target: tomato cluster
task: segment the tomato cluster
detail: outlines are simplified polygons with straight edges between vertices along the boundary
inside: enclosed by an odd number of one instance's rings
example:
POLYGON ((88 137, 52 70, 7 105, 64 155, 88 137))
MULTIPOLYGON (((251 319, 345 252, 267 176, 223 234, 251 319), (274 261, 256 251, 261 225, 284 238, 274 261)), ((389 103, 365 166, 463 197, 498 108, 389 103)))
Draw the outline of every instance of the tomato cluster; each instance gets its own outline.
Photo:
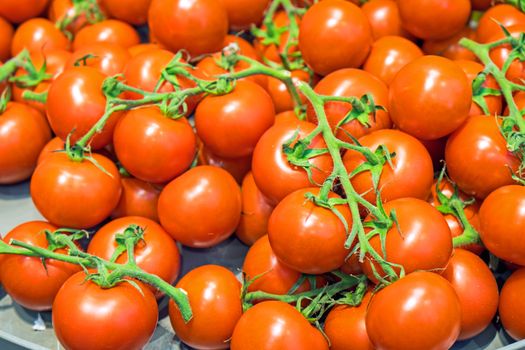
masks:
POLYGON ((444 349, 482 333, 496 316, 512 339, 525 339, 525 244, 522 235, 525 229, 525 10, 520 1, 428 0, 189 0, 1 0, 0 11, 0 186, 29 180, 32 201, 46 221, 23 222, 0 239, 0 283, 15 302, 36 311, 51 310, 56 337, 66 349, 140 349, 150 340, 158 321, 158 300, 169 297, 169 319, 178 338, 192 348, 245 350, 444 349), (249 247, 240 275, 219 264, 200 266, 179 277, 182 260, 180 245, 194 249, 212 248, 234 235, 249 247), (496 281, 495 273, 513 271, 501 288, 496 281))

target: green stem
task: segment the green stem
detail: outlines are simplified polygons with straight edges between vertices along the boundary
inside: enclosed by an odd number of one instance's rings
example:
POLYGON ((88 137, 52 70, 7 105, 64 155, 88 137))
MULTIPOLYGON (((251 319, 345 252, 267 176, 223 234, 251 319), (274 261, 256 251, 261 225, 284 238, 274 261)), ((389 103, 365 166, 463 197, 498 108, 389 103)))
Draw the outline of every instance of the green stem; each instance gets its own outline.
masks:
POLYGON ((4 63, 0 68, 0 82, 4 81, 14 74, 18 68, 23 66, 28 59, 29 61, 29 50, 25 49, 14 57, 4 63))
POLYGON ((29 90, 25 90, 22 95, 22 96, 24 100, 40 102, 40 103, 45 104, 47 100, 48 95, 47 91, 39 93, 29 90))

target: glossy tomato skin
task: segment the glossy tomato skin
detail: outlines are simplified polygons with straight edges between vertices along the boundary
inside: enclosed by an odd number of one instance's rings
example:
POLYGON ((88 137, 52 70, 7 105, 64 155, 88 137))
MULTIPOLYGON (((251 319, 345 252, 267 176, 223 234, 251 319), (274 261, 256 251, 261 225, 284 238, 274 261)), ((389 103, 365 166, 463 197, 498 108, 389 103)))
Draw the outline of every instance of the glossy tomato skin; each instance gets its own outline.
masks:
POLYGON ((464 72, 453 61, 437 56, 425 56, 417 59, 408 64, 400 70, 391 83, 389 93, 389 109, 392 120, 400 130, 404 131, 420 139, 431 140, 445 136, 453 132, 467 119, 471 103, 472 89, 464 72))
POLYGON ((403 28, 401 19, 400 17, 398 5, 396 0, 371 0, 363 4, 362 9, 363 12, 369 20, 374 40, 377 40, 385 36, 397 36, 410 37, 411 35, 403 28))
POLYGON ((258 25, 262 21, 264 13, 270 2, 270 0, 218 0, 226 10, 228 15, 228 20, 230 28, 236 30, 245 29, 249 29, 253 24, 258 25))
POLYGON ((51 0, 48 9, 47 13, 49 20, 55 23, 62 20, 66 20, 73 21, 64 28, 73 34, 76 34, 80 29, 88 24, 86 16, 82 14, 79 16, 76 15, 75 6, 74 8, 73 0, 51 0))
POLYGON ((194 132, 185 118, 174 120, 164 115, 157 106, 133 109, 124 115, 115 128, 113 139, 116 154, 123 167, 131 174, 141 180, 154 183, 162 183, 172 180, 190 167, 196 152, 196 141, 194 132))
POLYGON ((30 177, 37 164, 38 157, 42 149, 51 138, 51 131, 44 116, 39 112, 31 107, 17 102, 9 102, 4 112, 0 114, 0 184, 4 185, 16 183, 27 179, 30 177))
MULTIPOLYGON (((506 78, 520 85, 523 79, 525 79, 525 63, 516 58, 510 65, 506 73, 506 78)), ((508 59, 512 51, 511 45, 501 45, 491 50, 490 56, 495 64, 496 64, 501 70, 508 59)), ((515 38, 518 39, 523 32, 525 32, 525 22, 507 27, 508 32, 515 38)), ((505 38, 506 34, 501 30, 500 32, 493 35, 488 39, 489 42, 493 42, 505 38)))
MULTIPOLYGON (((289 32, 286 28, 291 24, 288 16, 285 11, 279 10, 274 14, 273 20, 276 30, 284 31, 280 37, 279 43, 263 44, 260 39, 254 39, 254 45, 255 49, 261 61, 267 60, 281 64, 283 63, 280 54, 286 54, 291 55, 298 52, 299 48, 295 45, 291 45, 287 49, 286 44, 289 37, 289 32)), ((301 19, 298 15, 295 19, 298 25, 300 25, 301 19)), ((267 26, 263 23, 260 29, 268 30, 267 26)))
POLYGON ((36 165, 37 164, 38 165, 45 159, 50 155, 65 149, 65 142, 61 139, 58 137, 54 137, 48 142, 46 144, 42 149, 38 157, 36 165))
POLYGON ((213 0, 197 0, 189 2, 182 0, 152 0, 149 10, 149 24, 151 33, 157 38, 159 42, 170 50, 176 52, 182 49, 188 51, 190 55, 195 56, 218 51, 222 48, 222 44, 228 30, 228 15, 226 10, 219 1, 213 0))
POLYGON ((279 301, 264 301, 254 306, 242 315, 234 330, 231 342, 231 350, 243 350, 247 349, 258 350, 288 349, 293 350, 328 350, 328 345, 326 340, 321 333, 310 324, 297 309, 290 305, 279 301))
POLYGON ((438 39, 450 37, 460 31, 466 25, 470 15, 471 7, 470 0, 399 0, 398 3, 400 14, 404 28, 409 32, 419 38, 426 39, 438 39))
POLYGON ((102 73, 108 76, 113 76, 122 73, 127 63, 131 58, 131 56, 126 49, 120 46, 102 42, 100 43, 88 44, 74 51, 68 63, 68 67, 73 67, 76 65, 94 67, 102 73), (85 57, 90 54, 95 57, 85 57), (85 58, 83 61, 78 61, 83 58, 85 58))
POLYGON ((369 337, 376 349, 403 350, 429 349, 442 350, 449 349, 455 342, 460 332, 461 322, 461 310, 457 295, 449 282, 442 277, 432 272, 421 271, 412 273, 388 286, 374 295, 369 305, 366 317, 366 325, 369 337))
POLYGON ((504 284, 500 294, 499 313, 500 319, 506 332, 515 340, 520 340, 525 338, 525 316, 523 312, 525 309, 523 295, 525 288, 525 268, 520 268, 511 275, 504 284))
POLYGON ((117 350, 140 349, 147 343, 153 334, 158 320, 158 307, 154 296, 140 281, 134 281, 140 290, 129 283, 121 282, 112 288, 103 289, 91 281, 87 281, 85 272, 80 271, 67 280, 58 293, 53 306, 53 328, 60 343, 67 349, 83 350, 104 348, 117 350), (86 332, 78 332, 80 327, 86 332))
POLYGON ((509 4, 499 4, 490 8, 483 14, 478 23, 477 36, 479 42, 484 43, 489 42, 490 38, 491 37, 502 32, 498 23, 500 23, 507 28, 517 24, 525 24, 525 14, 520 11, 515 7, 509 4))
POLYGON ((136 30, 130 25, 122 21, 109 19, 84 27, 77 33, 73 42, 73 48, 75 51, 87 45, 101 42, 115 45, 119 45, 126 49, 140 43, 140 39, 136 30))
POLYGON ((398 36, 384 36, 374 42, 369 55, 364 64, 363 69, 368 72, 379 78, 389 86, 397 72, 407 64, 424 55, 423 54, 420 48, 408 39, 398 36))
MULTIPOLYGON (((282 151, 283 144, 306 136, 315 129, 315 124, 297 120, 291 120, 285 122, 276 124, 265 132, 259 141, 254 151, 252 163, 252 172, 257 186, 266 197, 275 205, 287 195, 298 189, 311 186, 307 173, 304 169, 289 163, 286 156, 282 151)), ((313 180, 317 184, 322 184, 332 171, 333 163, 329 154, 323 154, 310 159, 313 180)), ((320 137, 315 137, 309 147, 312 149, 321 148, 327 148, 324 140, 320 137)))
POLYGON ((139 54, 143 52, 155 49, 160 49, 160 45, 153 43, 142 43, 135 45, 128 48, 128 51, 132 57, 134 57, 139 54))
POLYGON ((41 14, 44 10, 48 4, 49 0, 3 0, 0 5, 0 16, 6 19, 12 23, 21 23, 26 21, 41 14))
MULTIPOLYGON (((0 267, 0 276, 3 287, 14 301, 26 308, 37 311, 42 311, 51 309, 55 296, 64 282, 72 275, 81 270, 80 266, 50 259, 46 259, 44 268, 42 260, 36 257, 28 257, 20 255, 4 255, 0 267)), ((31 221, 22 224, 16 227, 7 234, 4 239, 7 243, 11 240, 16 240, 43 248, 48 248, 48 243, 44 230, 53 232, 58 228, 44 221, 31 221)), ((66 249, 59 249, 55 252, 68 255, 66 249)))
POLYGON ((517 172, 519 165, 519 161, 507 148, 506 142, 500 132, 497 121, 493 117, 481 116, 473 116, 449 137, 445 151, 445 158, 449 175, 462 191, 481 199, 485 197, 494 190, 502 186, 513 184, 511 172, 517 172), (490 172, 484 171, 491 168, 490 172))
POLYGON ((425 40, 422 47, 424 53, 428 55, 436 55, 455 60, 462 59, 473 60, 477 60, 476 55, 466 48, 465 48, 459 44, 460 39, 465 37, 475 41, 477 41, 475 30, 467 26, 456 34, 449 38, 429 40, 425 40))
POLYGON ((0 17, 0 61, 4 61, 8 60, 11 56, 11 46, 14 34, 14 29, 12 25, 4 18, 0 17))
POLYGON ((129 177, 121 177, 122 193, 119 202, 111 215, 112 218, 116 218, 128 216, 139 216, 150 219, 156 222, 159 221, 157 210, 158 200, 160 193, 160 189, 151 184, 135 178, 129 177))
MULTIPOLYGON (((266 89, 273 101, 275 106, 276 113, 284 112, 285 111, 294 109, 295 105, 294 101, 291 95, 286 86, 282 81, 272 77, 267 77, 266 84, 266 89)), ((310 81, 310 77, 308 73, 302 70, 295 70, 290 72, 292 79, 296 85, 299 81, 308 82, 310 81)), ((306 97, 300 93, 300 98, 303 104, 307 101, 306 97)))
POLYGON ((146 23, 147 19, 147 15, 149 7, 151 0, 101 0, 102 4, 110 16, 133 25, 141 25, 146 23))
MULTIPOLYGON (((349 250, 344 247, 347 235, 344 224, 331 210, 318 206, 306 198, 306 193, 319 194, 319 188, 310 187, 295 191, 287 196, 279 203, 271 214, 268 226, 268 235, 272 249, 280 261, 286 265, 300 272, 311 274, 319 274, 328 272, 339 268, 344 262, 349 250)), ((339 205, 335 207, 346 221, 348 227, 352 227, 352 216, 347 206, 339 205)), ((334 193, 330 193, 330 198, 340 198, 334 193)))
POLYGON ((53 153, 46 158, 36 169, 31 180, 30 189, 33 202, 42 215, 51 222, 59 227, 78 228, 89 228, 95 226, 109 216, 118 203, 121 192, 120 175, 115 165, 106 157, 93 153, 91 157, 108 173, 104 172, 91 162, 87 160, 76 162, 69 160, 65 153, 53 153))
POLYGON ((246 157, 236 158, 227 158, 218 156, 212 153, 204 147, 198 139, 198 148, 197 165, 209 165, 219 167, 225 170, 233 176, 237 183, 241 184, 246 174, 250 172, 252 159, 251 155, 246 157))
POLYGON ((213 246, 225 240, 233 233, 239 222, 241 213, 241 195, 239 187, 234 178, 227 172, 221 168, 210 166, 198 166, 189 170, 168 184, 161 192, 158 205, 158 212, 161 224, 176 240, 187 246, 197 248, 205 248, 213 246))
POLYGON ((326 75, 336 70, 344 68, 357 68, 364 62, 372 44, 372 31, 368 19, 360 8, 349 2, 341 0, 325 0, 314 5, 307 11, 301 21, 299 35, 299 47, 307 64, 317 73, 321 75, 326 75))
MULTIPOLYGON (((382 145, 386 146, 390 154, 396 153, 392 160, 392 167, 387 161, 384 165, 378 184, 381 193, 381 198, 384 203, 398 198, 409 197, 424 199, 428 197, 433 178, 433 169, 432 160, 427 150, 417 139, 399 130, 386 129, 375 131, 360 138, 359 143, 374 152, 382 145)), ((355 190, 371 203, 376 204, 377 196, 374 190, 371 171, 365 171, 355 175, 350 179, 355 190)), ((366 161, 362 153, 348 149, 342 159, 349 174, 366 161)))
POLYGON ((456 292, 460 303, 461 311, 461 331, 458 339, 462 340, 471 338, 482 332, 491 322, 496 313, 498 306, 498 287, 495 277, 483 260, 476 255, 468 251, 461 249, 456 249, 445 270, 442 276, 449 281, 456 292))
POLYGON ((189 271, 175 286, 186 291, 193 314, 193 318, 189 322, 185 323, 174 301, 170 298, 169 305, 169 315, 172 326, 177 336, 185 343, 197 349, 227 349, 235 326, 242 314, 241 295, 241 285, 233 273, 224 267, 216 265, 204 265, 189 271))
POLYGON ((69 41, 66 36, 47 19, 39 18, 33 18, 22 24, 17 28, 13 37, 11 48, 11 55, 14 56, 21 52, 25 48, 31 51, 44 51, 51 49, 68 49, 70 45, 69 41))
MULTIPOLYGON (((46 107, 48 119, 52 129, 57 136, 64 140, 71 134, 70 142, 73 144, 89 131, 92 126, 103 116, 106 105, 106 98, 101 89, 106 76, 93 67, 75 67, 67 70, 53 81, 49 89, 46 107)), ((123 113, 115 112, 110 118, 100 133, 95 134, 90 142, 91 148, 95 150, 103 148, 111 142, 114 126, 123 113)))

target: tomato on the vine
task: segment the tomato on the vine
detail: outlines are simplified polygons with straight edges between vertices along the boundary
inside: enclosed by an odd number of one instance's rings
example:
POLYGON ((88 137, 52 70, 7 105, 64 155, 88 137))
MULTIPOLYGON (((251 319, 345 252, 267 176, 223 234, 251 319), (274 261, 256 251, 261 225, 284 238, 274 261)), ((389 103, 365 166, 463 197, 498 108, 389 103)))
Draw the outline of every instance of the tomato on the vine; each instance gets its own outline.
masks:
POLYGON ((117 20, 110 19, 89 25, 81 29, 75 36, 73 43, 73 48, 75 51, 85 46, 101 42, 121 46, 126 49, 140 43, 140 38, 136 30, 130 24, 117 20))
POLYGON ((219 0, 226 10, 228 15, 229 27, 235 30, 248 29, 253 25, 257 25, 262 21, 264 13, 270 2, 270 0, 219 0))
POLYGON ((396 0, 371 0, 366 2, 362 6, 362 10, 370 22, 373 38, 376 41, 381 38, 387 36, 400 36, 408 38, 412 36, 403 27, 399 11, 398 5, 396 0))
POLYGON ((5 61, 11 57, 11 44, 13 39, 14 33, 14 29, 12 25, 4 18, 0 17, 0 60, 5 61))
POLYGON ((68 67, 79 66, 87 66, 95 68, 107 76, 112 76, 122 73, 127 63, 131 58, 131 56, 127 50, 121 46, 108 43, 100 42, 101 43, 88 44, 74 51, 68 63, 68 67))
POLYGON ((454 60, 462 59, 471 60, 476 60, 477 58, 475 54, 468 49, 459 44, 460 39, 464 38, 468 38, 472 40, 476 40, 476 34, 475 30, 467 26, 453 36, 448 38, 443 39, 425 40, 422 47, 424 53, 428 55, 437 55, 454 60))
POLYGON ((490 8, 485 12, 483 14, 479 20, 477 30, 477 39, 482 43, 488 43, 491 37, 502 32, 500 24, 507 28, 517 24, 525 24, 525 14, 510 4, 499 4, 490 8))
POLYGON ((6 19, 11 22, 16 24, 21 23, 39 15, 44 11, 50 0, 4 0, 0 2, 0 16, 6 19))
POLYGON ((116 218, 128 216, 139 216, 153 220, 157 222, 159 221, 157 210, 158 200, 160 194, 161 188, 147 182, 131 177, 121 177, 122 193, 119 202, 111 215, 112 218, 116 218))
POLYGON ((45 53, 47 50, 54 49, 69 49, 70 44, 67 38, 59 29, 55 27, 53 23, 46 19, 40 18, 34 18, 22 23, 16 30, 12 40, 11 51, 12 56, 15 56, 24 49, 31 51, 40 51, 45 53))
POLYGON ((502 324, 507 333, 514 339, 520 340, 525 338, 525 315, 524 313, 525 307, 523 295, 525 292, 525 268, 521 268, 515 271, 506 281, 501 290, 499 306, 499 316, 502 324))
POLYGON ((101 3, 103 7, 108 13, 112 17, 126 22, 133 25, 141 25, 146 23, 147 19, 147 15, 151 0, 102 0, 101 3))

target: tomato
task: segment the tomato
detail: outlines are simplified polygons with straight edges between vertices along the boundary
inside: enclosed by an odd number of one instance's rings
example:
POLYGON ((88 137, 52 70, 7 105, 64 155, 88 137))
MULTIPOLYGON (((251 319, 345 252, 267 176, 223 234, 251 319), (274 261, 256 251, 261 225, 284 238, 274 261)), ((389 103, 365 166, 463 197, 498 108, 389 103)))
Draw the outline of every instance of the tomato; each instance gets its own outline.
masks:
POLYGON ((0 16, 6 19, 11 22, 16 24, 24 22, 34 17, 36 17, 42 13, 48 4, 49 0, 2 0, 0 4, 0 16))
POLYGON ((244 313, 235 327, 231 341, 231 350, 242 350, 246 349, 259 350, 286 349, 303 350, 328 350, 328 344, 322 333, 311 325, 298 310, 288 304, 278 301, 264 301, 254 306, 244 313))
POLYGON ((104 172, 90 161, 85 159, 80 162, 71 161, 65 153, 54 153, 47 156, 36 169, 32 177, 30 187, 33 203, 44 217, 57 226, 72 228, 89 228, 98 224, 108 217, 118 203, 121 192, 120 175, 115 165, 106 157, 93 153, 91 157, 106 171, 104 172))
POLYGON ((100 43, 88 44, 75 51, 68 63, 68 67, 79 66, 87 66, 95 68, 105 75, 110 76, 122 73, 127 63, 131 58, 131 56, 126 49, 120 46, 102 42, 100 43), (85 57, 88 55, 92 55, 94 57, 85 57))
MULTIPOLYGON (((454 62, 461 67, 464 71, 471 84, 476 77, 480 73, 484 70, 484 66, 477 62, 469 60, 458 60, 454 62)), ((502 108, 502 96, 489 95, 484 98, 490 115, 500 115, 502 108)), ((482 86, 488 88, 498 90, 499 86, 496 81, 492 75, 488 75, 485 81, 482 86)), ((475 116, 484 114, 481 108, 473 101, 470 109, 469 116, 475 116)))
POLYGON ((0 115, 0 184, 3 185, 16 183, 28 179, 31 175, 36 166, 38 157, 42 149, 51 138, 51 131, 44 116, 36 110, 26 105, 15 102, 9 102, 5 110, 0 115))
MULTIPOLYGON (((388 102, 388 87, 379 79, 370 73, 356 69, 341 69, 330 74, 323 78, 315 87, 314 91, 319 94, 324 95, 361 98, 364 94, 370 94, 373 99, 375 105, 386 107, 388 102)), ((369 126, 364 125, 356 119, 348 122, 337 128, 338 123, 353 109, 350 103, 336 101, 338 102, 329 102, 325 104, 325 112, 329 123, 336 132, 336 136, 341 139, 348 142, 352 142, 350 135, 355 138, 359 138, 364 135, 376 130, 390 128, 392 125, 388 112, 380 110, 376 111, 375 119, 371 114, 368 119, 369 126)), ((317 122, 317 117, 311 104, 308 105, 307 116, 309 121, 317 122)))
POLYGON ((479 20, 477 31, 477 38, 479 42, 484 43, 489 42, 490 37, 491 37, 502 32, 499 24, 508 27, 518 24, 525 24, 525 14, 512 5, 506 4, 499 4, 488 9, 479 20))
POLYGON ((45 145, 40 152, 36 164, 38 165, 45 159, 50 155, 51 155, 57 152, 65 149, 65 142, 61 139, 59 137, 55 137, 45 144, 45 145))
POLYGON ((106 0, 102 0, 102 4, 107 11, 110 16, 117 19, 128 23, 134 25, 141 25, 146 23, 147 19, 147 14, 151 1, 151 0, 106 0))
POLYGON ((459 40, 465 37, 470 39, 476 41, 476 34, 475 30, 467 26, 450 38, 425 40, 422 47, 425 54, 442 56, 454 60, 462 59, 469 60, 477 60, 476 55, 466 48, 462 47, 459 43, 459 40))
POLYGON ((525 246, 522 237, 523 228, 525 227, 525 188, 517 185, 509 185, 498 188, 487 197, 482 203, 479 214, 480 220, 480 236, 483 242, 489 251, 496 256, 509 262, 521 265, 525 265, 525 258, 522 253, 525 246))
POLYGON ((82 271, 77 273, 67 280, 58 293, 53 306, 52 318, 54 331, 61 344, 67 349, 83 350, 104 348, 117 350, 142 349, 147 343, 155 331, 158 318, 158 307, 154 296, 141 282, 134 281, 138 287, 122 281, 112 288, 103 288, 91 281, 86 279, 86 273, 82 271))
POLYGON ((422 56, 423 54, 420 48, 415 44, 409 40, 398 36, 384 36, 373 43, 369 56, 364 63, 363 70, 372 74, 379 78, 384 82, 389 85, 398 71, 409 63, 422 56))
POLYGON ((158 214, 162 225, 176 240, 189 247, 202 248, 211 247, 225 240, 233 233, 239 222, 241 213, 241 195, 239 187, 234 178, 227 172, 220 168, 212 166, 198 166, 189 170, 169 183, 161 192, 158 205, 158 214))
POLYGON ((419 38, 426 39, 441 39, 450 37, 459 32, 467 24, 471 10, 470 0, 400 0, 397 1, 403 26, 407 31, 419 38))
POLYGON ((368 305, 372 296, 372 292, 367 292, 364 296, 359 306, 354 307, 347 305, 338 305, 328 312, 324 325, 324 331, 331 344, 330 350, 345 350, 349 349, 360 350, 373 350, 374 348, 368 336, 365 321, 368 305))
POLYGON ((255 49, 250 42, 237 35, 227 35, 224 40, 223 47, 226 47, 231 44, 236 44, 239 48, 239 52, 243 55, 253 59, 258 60, 258 56, 256 51, 255 49))
MULTIPOLYGON (((67 20, 72 21, 65 29, 69 31, 70 33, 75 34, 82 28, 88 24, 88 20, 84 14, 77 14, 75 9, 73 0, 51 0, 48 10, 48 16, 49 20, 55 23, 62 20, 67 20)), ((101 5, 100 7, 100 1, 98 1, 100 9, 103 14, 106 15, 105 10, 101 5)))
POLYGON ((368 334, 375 348, 392 350, 429 349, 443 350, 451 348, 460 333, 461 321, 461 310, 457 295, 448 281, 435 273, 422 271, 412 273, 398 281, 386 287, 374 295, 368 307, 366 318, 366 325, 368 334))
POLYGON ((24 48, 30 51, 41 51, 45 53, 47 50, 54 49, 68 49, 70 45, 69 41, 66 36, 47 19, 39 18, 34 18, 22 23, 16 30, 12 40, 11 49, 11 55, 14 56, 21 52, 24 48))
POLYGON ((499 316, 505 330, 511 337, 517 340, 524 339, 525 337, 525 318, 523 312, 525 309, 525 305, 523 305, 523 294, 525 290, 525 268, 520 268, 511 275, 504 284, 500 295, 499 312, 499 316))
MULTIPOLYGON (((305 137, 315 129, 315 124, 297 120, 276 124, 267 131, 260 139, 253 153, 252 170, 256 185, 267 198, 275 205, 287 195, 298 189, 311 186, 307 173, 303 168, 290 164, 282 149, 284 144, 305 137)), ((308 160, 311 165, 312 178, 315 184, 322 184, 332 171, 333 163, 330 154, 322 154, 308 160)), ((309 149, 313 149, 326 148, 326 144, 321 136, 316 136, 310 144, 309 149)))
MULTIPOLYGON (((106 106, 106 98, 101 89, 106 76, 93 67, 75 67, 67 70, 53 81, 49 89, 46 107, 49 122, 55 134, 64 140, 70 135, 72 145, 89 131, 92 126, 103 116, 106 106)), ((111 116, 101 132, 94 135, 90 142, 92 149, 101 149, 110 143, 115 125, 122 113, 117 111, 111 116)))
POLYGON ((150 43, 141 43, 136 45, 135 45, 128 48, 128 51, 132 57, 134 57, 143 52, 145 52, 151 50, 160 49, 160 47, 158 44, 150 43))
MULTIPOLYGON (((382 145, 386 146, 390 154, 396 153, 392 160, 392 166, 387 162, 383 165, 383 169, 378 181, 378 188, 381 192, 381 198, 384 203, 398 198, 411 197, 427 199, 433 179, 433 170, 432 159, 423 145, 416 138, 397 130, 386 129, 373 132, 359 139, 359 143, 374 152, 382 145)), ((354 188, 358 193, 363 194, 363 198, 373 204, 377 201, 372 178, 372 172, 368 170, 355 175, 350 179, 354 188)), ((343 158, 345 167, 350 174, 367 160, 362 153, 348 149, 343 158)))
POLYGON ((411 36, 402 26, 398 5, 396 0, 371 0, 364 3, 361 9, 368 19, 370 23, 374 41, 385 36, 398 36, 409 37, 411 36))
POLYGON ((458 340, 468 339, 475 336, 488 327, 496 313, 498 306, 498 286, 495 278, 488 267, 481 258, 472 253, 462 249, 456 249, 447 267, 442 276, 449 281, 456 292, 461 306, 461 331, 458 340))
POLYGON ((226 10, 228 15, 229 27, 235 30, 244 29, 248 29, 253 25, 257 25, 262 21, 264 13, 271 0, 221 0, 219 1, 226 10))
POLYGON ((114 218, 129 216, 138 216, 150 219, 158 222, 157 204, 160 193, 160 189, 151 184, 135 178, 127 177, 121 177, 122 193, 119 202, 111 215, 114 218))
POLYGON ((512 173, 518 170, 520 162, 512 153, 508 151, 506 142, 500 132, 498 124, 494 117, 478 116, 473 116, 448 138, 445 153, 445 158, 450 178, 467 194, 480 198, 484 198, 492 191, 502 186, 513 184, 512 173), (490 172, 485 171, 490 168, 490 172))
POLYGON ((196 143, 195 136, 191 127, 185 118, 174 120, 164 115, 158 107, 151 106, 130 110, 124 115, 115 128, 113 139, 116 155, 124 168, 135 177, 144 181, 156 183, 163 183, 171 180, 184 172, 192 164, 196 151, 196 143))
MULTIPOLYGON (((72 275, 81 270, 80 266, 51 259, 46 259, 44 264, 41 258, 35 257, 30 257, 19 255, 4 255, 0 267, 0 276, 3 287, 14 301, 26 308, 37 311, 50 310, 57 293, 64 282, 72 275)), ((48 248, 48 242, 44 231, 47 230, 53 232, 58 228, 44 221, 30 221, 16 227, 5 236, 5 241, 16 240, 43 248, 48 248)), ((56 252, 62 254, 68 254, 66 249, 57 249, 56 252)))
POLYGON ((226 158, 218 156, 213 154, 202 145, 202 142, 198 141, 199 147, 198 152, 198 156, 197 165, 210 165, 222 168, 231 174, 240 185, 243 180, 245 175, 250 171, 251 167, 252 159, 251 155, 246 157, 236 158, 226 158))
MULTIPOLYGON (((525 91, 519 91, 515 93, 514 94, 513 98, 516 104, 517 108, 521 111, 525 109, 525 91)), ((509 108, 508 105, 505 109, 505 110, 503 113, 504 116, 508 116, 510 112, 509 113, 509 108)))
MULTIPOLYGON (((272 77, 268 77, 267 80, 266 89, 273 101, 275 106, 276 112, 278 113, 289 110, 293 110, 295 106, 294 101, 285 83, 277 79, 272 77)), ((292 79, 296 85, 299 81, 308 82, 310 81, 310 77, 308 73, 302 70, 295 70, 291 72, 292 79)), ((306 97, 300 93, 300 99, 304 105, 307 101, 306 97)))
MULTIPOLYGON (((319 274, 328 272, 339 268, 344 262, 349 250, 344 247, 347 236, 345 226, 338 216, 329 209, 318 206, 304 196, 308 193, 319 195, 319 188, 311 187, 295 191, 284 198, 273 211, 270 217, 268 227, 268 235, 272 249, 279 260, 286 265, 300 272, 311 274, 319 274)), ((334 206, 346 221, 348 227, 352 227, 352 217, 348 207, 343 205, 334 206)), ((336 193, 330 193, 329 198, 340 198, 336 193)))
POLYGON ((242 210, 241 217, 236 232, 237 237, 244 243, 248 245, 251 245, 261 237, 267 233, 268 221, 274 206, 270 204, 268 199, 264 196, 258 188, 251 172, 249 172, 244 178, 241 189, 242 201, 242 210))
MULTIPOLYGON (((371 246, 375 251, 389 262, 402 265, 406 274, 419 270, 440 270, 446 267, 452 253, 452 238, 447 223, 439 211, 426 202, 415 198, 403 198, 388 202, 384 205, 384 209, 387 214, 395 211, 398 223, 392 225, 386 234, 385 243, 385 253, 382 252, 380 236, 376 235, 369 241, 371 246)), ((363 264, 363 272, 373 281, 377 280, 373 271, 372 262, 379 275, 385 275, 382 269, 374 259, 367 255, 363 264)), ((370 222, 374 218, 369 215, 366 220, 370 222)), ((400 270, 395 266, 394 270, 400 270)))
POLYGON ((85 46, 97 43, 107 43, 113 45, 118 45, 126 49, 140 43, 140 39, 136 30, 130 25, 128 23, 117 20, 109 19, 82 28, 76 35, 73 42, 73 48, 75 51, 85 46))
POLYGON ((4 61, 8 60, 11 56, 11 47, 14 34, 14 29, 12 25, 8 21, 1 17, 0 18, 0 60, 4 61))
MULTIPOLYGON (((525 77, 525 63, 519 59, 514 59, 508 68, 506 75, 507 79, 511 80, 515 83, 520 84, 525 77)), ((495 63, 501 70, 508 59, 512 51, 512 47, 509 45, 501 45, 491 50, 490 56, 494 63, 495 63)), ((518 39, 525 31, 525 22, 507 27, 507 29, 514 38, 518 39)), ((493 42, 505 38, 506 36, 503 31, 501 31, 489 37, 488 41, 493 42)))
POLYGON ((150 31, 160 43, 172 51, 176 52, 182 49, 188 51, 190 55, 194 56, 219 51, 222 47, 223 42, 228 30, 228 14, 226 10, 222 5, 220 1, 212 0, 194 0, 190 1, 180 0, 152 0, 149 10, 149 25, 150 31))
POLYGON ((242 313, 241 296, 241 285, 233 273, 224 267, 216 265, 206 265, 190 270, 175 286, 186 291, 193 314, 193 318, 186 324, 172 298, 169 302, 169 315, 172 326, 177 336, 185 343, 192 347, 199 349, 228 349, 234 328, 242 313))
POLYGON ((413 61, 402 68, 391 82, 389 93, 389 109, 392 120, 399 129, 423 140, 432 140, 448 135, 458 128, 467 118, 471 104, 472 88, 463 70, 452 61, 438 56, 424 56, 413 61))
POLYGON ((298 119, 298 117, 295 113, 294 111, 288 110, 290 111, 286 111, 276 114, 275 118, 275 122, 274 125, 277 124, 282 123, 293 122, 297 123, 298 119))
POLYGON ((372 43, 372 31, 367 17, 359 7, 349 2, 341 0, 327 0, 317 3, 307 10, 301 22, 299 36, 299 47, 303 55, 304 61, 311 67, 313 71, 321 75, 325 75, 342 68, 357 68, 365 61, 372 43))

